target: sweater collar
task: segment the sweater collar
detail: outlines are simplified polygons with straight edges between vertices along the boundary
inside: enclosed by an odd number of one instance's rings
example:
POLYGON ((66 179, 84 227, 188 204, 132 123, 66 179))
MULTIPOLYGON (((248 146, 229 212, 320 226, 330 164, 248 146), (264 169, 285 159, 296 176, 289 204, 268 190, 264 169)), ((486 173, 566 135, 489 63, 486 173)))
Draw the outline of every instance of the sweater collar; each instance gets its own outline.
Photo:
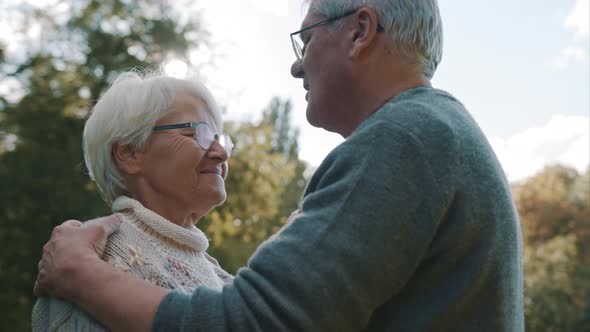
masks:
POLYGON ((185 228, 177 225, 145 207, 138 201, 125 196, 120 196, 112 204, 112 213, 123 212, 125 216, 130 218, 132 222, 136 223, 140 226, 145 226, 155 233, 172 241, 178 244, 189 248, 196 251, 206 251, 210 243, 204 233, 193 225, 189 228, 185 228))

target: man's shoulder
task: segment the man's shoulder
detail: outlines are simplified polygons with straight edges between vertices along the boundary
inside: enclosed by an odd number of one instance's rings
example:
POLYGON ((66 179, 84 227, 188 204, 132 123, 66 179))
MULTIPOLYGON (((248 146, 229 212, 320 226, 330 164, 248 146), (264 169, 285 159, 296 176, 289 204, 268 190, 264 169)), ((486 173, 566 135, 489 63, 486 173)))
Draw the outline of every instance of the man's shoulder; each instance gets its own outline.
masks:
POLYGON ((369 155, 373 158, 372 167, 391 167, 392 164, 409 162, 407 156, 412 155, 415 159, 419 157, 432 163, 454 165, 455 161, 459 159, 462 152, 461 146, 470 146, 471 142, 482 141, 484 137, 477 125, 460 102, 450 94, 441 90, 425 87, 419 87, 407 91, 391 99, 365 121, 341 144, 331 152, 317 170, 317 177, 328 171, 338 171, 339 177, 343 174, 353 176, 358 173, 361 161, 359 157, 369 155))
POLYGON ((394 97, 382 106, 387 107, 395 106, 400 108, 404 105, 421 105, 428 108, 437 105, 439 106, 444 105, 452 108, 463 107, 462 103, 454 96, 448 92, 437 88, 420 86, 422 87, 416 87, 405 91, 394 97))
POLYGON ((461 102, 453 96, 445 91, 432 88, 422 87, 409 90, 393 98, 383 105, 369 120, 380 121, 391 121, 401 125, 414 125, 425 126, 445 124, 454 121, 461 120, 467 112, 465 108, 461 102))
MULTIPOLYGON (((458 131, 466 127, 473 127, 475 123, 460 102, 450 94, 442 90, 426 87, 418 87, 404 92, 388 101, 354 130, 352 134, 342 144, 335 148, 328 157, 334 157, 348 154, 357 155, 361 151, 366 153, 370 150, 381 150, 391 145, 392 140, 399 139, 408 140, 418 146, 443 139, 452 141, 457 136, 462 136, 458 131)), ((330 161, 333 158, 325 158, 330 161)))
POLYGON ((364 135, 375 129, 392 132, 409 134, 424 144, 429 145, 437 145, 444 141, 448 145, 459 140, 475 138, 471 135, 479 131, 478 126, 461 102, 445 91, 426 87, 419 87, 405 92, 387 102, 361 125, 354 134, 364 135), (470 132, 467 136, 465 131, 470 132))

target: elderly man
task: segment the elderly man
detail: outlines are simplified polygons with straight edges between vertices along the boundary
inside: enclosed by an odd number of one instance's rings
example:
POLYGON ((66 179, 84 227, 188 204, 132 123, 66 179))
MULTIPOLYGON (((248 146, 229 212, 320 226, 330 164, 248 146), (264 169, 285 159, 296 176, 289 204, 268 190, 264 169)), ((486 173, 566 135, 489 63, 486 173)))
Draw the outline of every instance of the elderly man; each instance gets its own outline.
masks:
POLYGON ((160 288, 115 270, 98 258, 94 245, 117 228, 116 216, 90 227, 78 227, 71 221, 57 227, 44 249, 36 291, 62 297, 76 303, 114 330, 219 331, 524 331, 520 228, 508 184, 488 141, 460 102, 448 93, 431 87, 430 80, 442 56, 442 27, 436 0, 312 0, 301 30, 291 35, 297 59, 291 69, 292 75, 302 79, 308 103, 307 116, 309 123, 341 134, 347 140, 330 153, 312 177, 301 202, 302 214, 277 236, 263 244, 230 284, 219 291, 200 286, 190 295, 160 288))

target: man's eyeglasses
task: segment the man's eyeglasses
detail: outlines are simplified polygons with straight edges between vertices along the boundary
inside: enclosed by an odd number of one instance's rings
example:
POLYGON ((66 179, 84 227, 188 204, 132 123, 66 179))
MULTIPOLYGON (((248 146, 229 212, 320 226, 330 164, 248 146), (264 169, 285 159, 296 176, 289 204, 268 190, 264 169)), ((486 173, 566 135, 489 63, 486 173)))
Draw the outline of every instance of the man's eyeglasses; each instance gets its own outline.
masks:
POLYGON ((182 128, 192 127, 194 131, 194 137, 200 147, 206 150, 209 150, 216 140, 217 140, 230 157, 233 149, 233 143, 231 138, 228 134, 222 133, 216 134, 213 130, 207 123, 203 122, 188 122, 190 123, 185 123, 170 125, 166 125, 156 126, 152 129, 155 131, 175 129, 182 128))
MULTIPOLYGON (((291 33, 290 35, 292 46, 298 61, 302 60, 304 53, 304 47, 305 43, 303 41, 301 37, 301 33, 311 29, 325 25, 348 16, 352 15, 357 12, 358 9, 354 9, 356 10, 349 11, 341 15, 321 21, 317 23, 313 24, 298 31, 291 33)), ((377 27, 377 32, 383 32, 384 30, 383 26, 379 23, 377 27)))

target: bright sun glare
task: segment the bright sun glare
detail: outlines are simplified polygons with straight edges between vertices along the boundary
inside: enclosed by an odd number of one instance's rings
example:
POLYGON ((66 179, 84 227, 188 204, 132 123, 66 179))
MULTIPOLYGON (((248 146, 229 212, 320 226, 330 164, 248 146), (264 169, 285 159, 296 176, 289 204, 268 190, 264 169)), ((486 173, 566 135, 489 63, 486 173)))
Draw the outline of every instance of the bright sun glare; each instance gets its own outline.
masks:
POLYGON ((178 78, 185 78, 187 74, 188 68, 187 64, 184 62, 180 60, 175 59, 164 65, 164 70, 167 75, 178 78))

